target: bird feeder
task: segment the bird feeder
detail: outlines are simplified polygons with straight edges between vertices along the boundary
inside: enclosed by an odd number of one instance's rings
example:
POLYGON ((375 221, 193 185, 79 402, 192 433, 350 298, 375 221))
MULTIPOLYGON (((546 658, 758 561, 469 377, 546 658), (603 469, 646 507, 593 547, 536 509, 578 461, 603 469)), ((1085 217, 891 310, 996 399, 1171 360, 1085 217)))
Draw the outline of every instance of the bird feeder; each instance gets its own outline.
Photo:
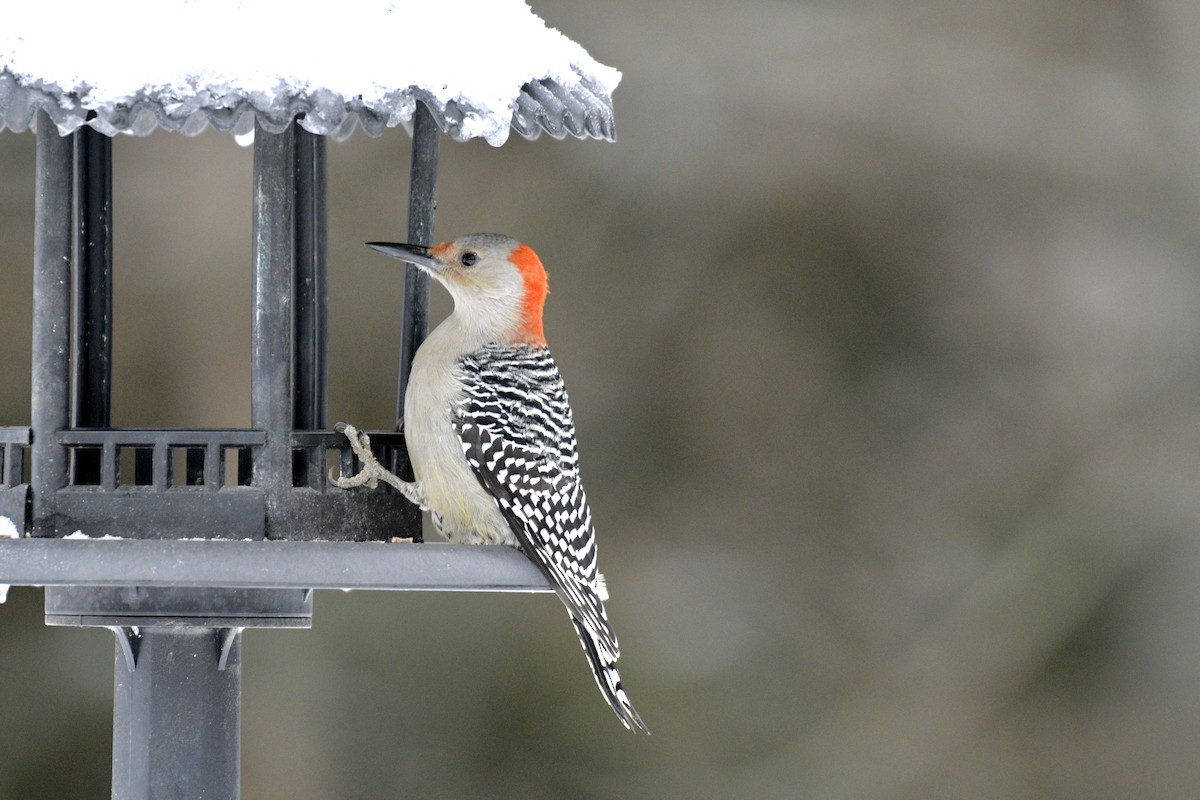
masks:
MULTIPOLYGON (((0 584, 45 586, 46 624, 108 627, 116 633, 113 798, 239 796, 240 634, 247 627, 310 627, 313 588, 502 591, 549 591, 539 571, 514 549, 422 543, 419 511, 390 487, 345 491, 329 484, 330 464, 351 475, 357 466, 348 443, 326 420, 326 136, 343 139, 359 125, 372 136, 403 125, 413 136, 407 241, 431 244, 440 137, 502 144, 509 133, 614 139, 611 93, 620 75, 544 24, 520 2, 481 2, 468 13, 453 4, 429 8, 363 1, 339 5, 338 19, 322 20, 321 47, 308 46, 313 21, 279 14, 272 3, 148 3, 158 29, 194 34, 140 40, 128 59, 98 58, 92 41, 125 41, 111 8, 80 3, 71 26, 46 25, 44 11, 10 12, 0 39, 0 130, 37 132, 31 424, 0 427, 0 584), (115 426, 111 415, 114 276, 111 136, 165 130, 194 135, 208 126, 253 140, 253 282, 251 427, 244 429, 131 429, 115 426), (425 32, 453 28, 472 47, 466 53, 425 32), (218 29, 220 43, 199 35, 218 29), (397 536, 414 543, 382 545, 397 536)), ((427 279, 410 265, 406 268, 396 418, 400 421, 409 365, 426 331, 427 279)), ((400 426, 370 433, 376 457, 400 474, 408 468, 400 426)))

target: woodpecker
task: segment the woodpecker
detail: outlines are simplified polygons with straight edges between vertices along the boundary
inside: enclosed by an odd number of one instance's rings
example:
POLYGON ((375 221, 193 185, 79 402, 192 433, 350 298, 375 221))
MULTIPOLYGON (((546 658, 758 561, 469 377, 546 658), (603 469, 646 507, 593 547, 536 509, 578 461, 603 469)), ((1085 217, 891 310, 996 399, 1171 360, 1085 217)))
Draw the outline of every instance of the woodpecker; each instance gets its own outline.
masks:
POLYGON ((422 269, 447 288, 454 301, 454 311, 422 342, 413 361, 404 404, 404 434, 416 481, 407 483, 382 467, 370 453, 369 439, 349 425, 339 424, 364 466, 358 475, 333 480, 344 488, 385 480, 430 514, 437 530, 451 543, 505 545, 520 548, 545 576, 569 613, 599 688, 621 722, 633 732, 650 733, 625 693, 617 668, 618 640, 605 612, 606 586, 598 569, 594 526, 580 478, 573 419, 562 378, 546 344, 541 315, 548 290, 546 270, 533 250, 508 236, 487 233, 470 235, 429 248, 410 244, 374 242, 367 246, 422 269))

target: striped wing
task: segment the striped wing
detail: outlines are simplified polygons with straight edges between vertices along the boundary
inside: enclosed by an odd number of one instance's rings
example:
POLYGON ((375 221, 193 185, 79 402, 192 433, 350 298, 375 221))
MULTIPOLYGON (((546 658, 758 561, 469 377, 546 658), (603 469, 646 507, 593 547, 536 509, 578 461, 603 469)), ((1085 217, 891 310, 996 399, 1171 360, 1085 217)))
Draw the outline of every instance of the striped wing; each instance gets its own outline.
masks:
POLYGON ((547 348, 513 347, 491 345, 460 359, 466 391, 453 417, 467 460, 484 488, 491 494, 527 555, 546 576, 573 618, 591 634, 606 660, 613 661, 620 655, 616 638, 599 597, 595 536, 590 512, 580 478, 572 415, 561 376, 547 348))

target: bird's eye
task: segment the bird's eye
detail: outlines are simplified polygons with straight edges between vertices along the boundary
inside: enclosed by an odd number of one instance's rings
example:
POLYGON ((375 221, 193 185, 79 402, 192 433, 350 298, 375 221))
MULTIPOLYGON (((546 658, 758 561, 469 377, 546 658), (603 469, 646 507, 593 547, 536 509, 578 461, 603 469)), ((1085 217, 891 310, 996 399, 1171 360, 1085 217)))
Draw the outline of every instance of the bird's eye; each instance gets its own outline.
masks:
POLYGON ((478 262, 478 255, 470 250, 462 254, 459 259, 462 266, 470 268, 478 262))

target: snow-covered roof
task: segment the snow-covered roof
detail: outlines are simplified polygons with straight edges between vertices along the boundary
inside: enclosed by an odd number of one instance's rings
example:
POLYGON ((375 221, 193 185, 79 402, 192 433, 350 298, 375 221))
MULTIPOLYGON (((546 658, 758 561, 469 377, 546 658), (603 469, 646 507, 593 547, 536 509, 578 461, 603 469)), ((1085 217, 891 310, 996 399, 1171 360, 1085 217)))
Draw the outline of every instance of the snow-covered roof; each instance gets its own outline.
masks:
POLYGON ((87 124, 105 133, 149 134, 156 126, 195 135, 209 125, 241 135, 252 130, 256 114, 264 128, 278 133, 299 113, 305 129, 342 140, 359 124, 372 136, 396 125, 410 125, 418 98, 429 106, 442 129, 457 141, 480 137, 497 146, 507 139, 510 127, 531 139, 544 130, 556 137, 615 139, 611 94, 622 75, 595 60, 579 45, 545 24, 522 0, 340 0, 308 6, 259 0, 45 0, 5 9, 0 30, 0 129, 26 130, 38 108, 46 110, 63 134, 87 124))

